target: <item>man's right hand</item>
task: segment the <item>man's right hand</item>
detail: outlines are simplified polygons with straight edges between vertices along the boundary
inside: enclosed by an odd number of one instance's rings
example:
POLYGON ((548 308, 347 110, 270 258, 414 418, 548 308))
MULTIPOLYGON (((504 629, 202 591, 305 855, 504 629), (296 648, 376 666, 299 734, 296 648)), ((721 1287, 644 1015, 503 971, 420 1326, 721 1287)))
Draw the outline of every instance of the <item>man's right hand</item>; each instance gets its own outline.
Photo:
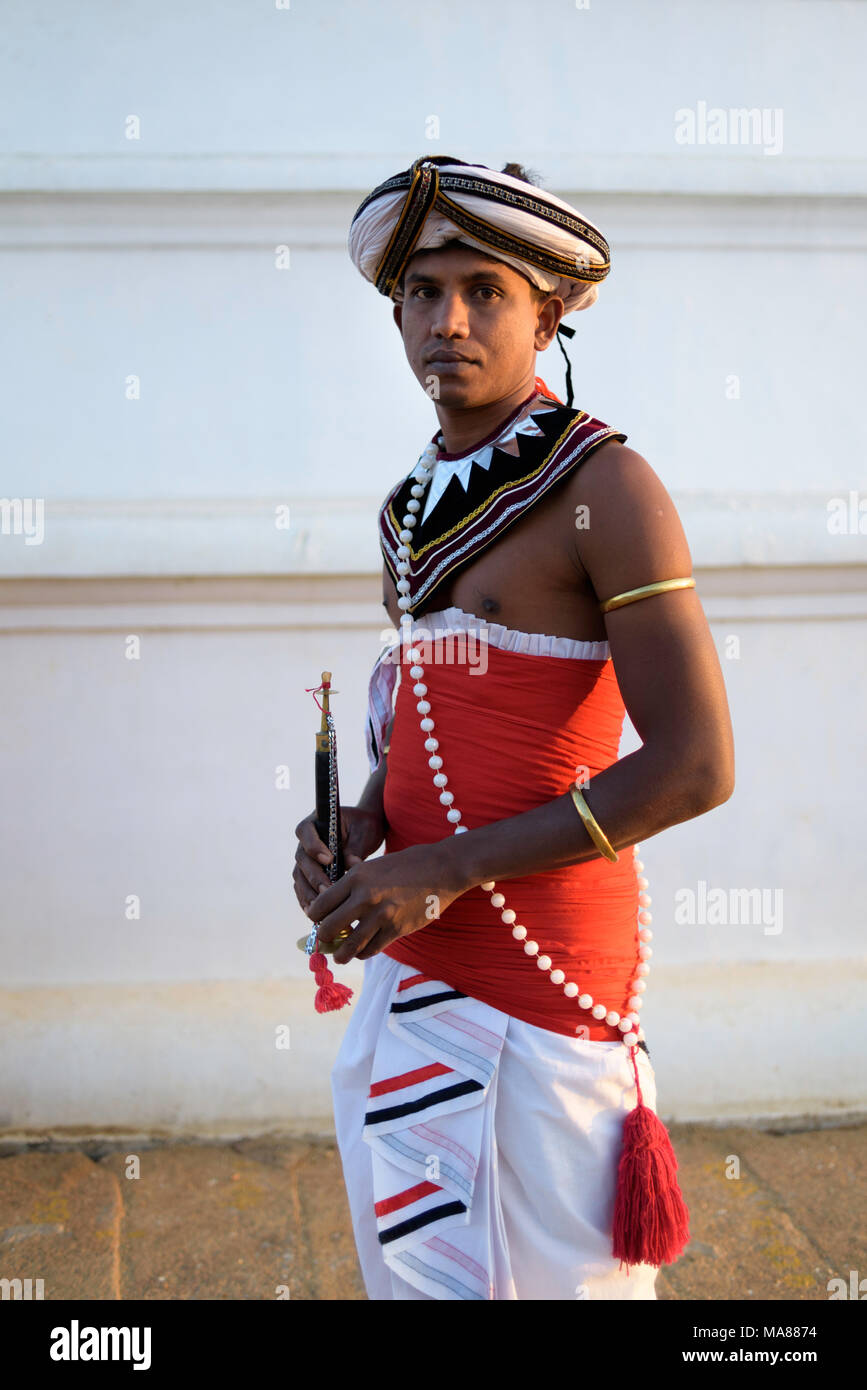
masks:
MULTIPOLYGON (((315 831, 315 811, 299 823, 294 830, 299 843, 296 853, 293 880, 298 901, 304 910, 317 898, 320 889, 328 887, 331 882, 326 871, 332 854, 315 831)), ((383 818, 375 812, 359 807, 341 807, 342 839, 345 867, 349 869, 376 851, 384 840, 385 828, 383 818)))

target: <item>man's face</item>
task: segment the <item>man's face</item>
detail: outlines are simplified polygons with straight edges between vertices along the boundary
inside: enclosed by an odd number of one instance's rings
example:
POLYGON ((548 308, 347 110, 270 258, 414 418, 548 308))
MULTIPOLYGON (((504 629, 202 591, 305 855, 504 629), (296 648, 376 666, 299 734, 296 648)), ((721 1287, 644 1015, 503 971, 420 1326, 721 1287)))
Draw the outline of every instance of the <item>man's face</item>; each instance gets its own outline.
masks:
POLYGON ((563 309, 563 301, 554 295, 537 302, 530 281, 500 260, 491 259, 467 246, 453 246, 415 254, 409 261, 404 274, 404 303, 394 305, 394 318, 401 332, 408 361, 422 387, 432 399, 457 408, 480 406, 514 393, 535 376, 535 354, 553 340, 563 309))

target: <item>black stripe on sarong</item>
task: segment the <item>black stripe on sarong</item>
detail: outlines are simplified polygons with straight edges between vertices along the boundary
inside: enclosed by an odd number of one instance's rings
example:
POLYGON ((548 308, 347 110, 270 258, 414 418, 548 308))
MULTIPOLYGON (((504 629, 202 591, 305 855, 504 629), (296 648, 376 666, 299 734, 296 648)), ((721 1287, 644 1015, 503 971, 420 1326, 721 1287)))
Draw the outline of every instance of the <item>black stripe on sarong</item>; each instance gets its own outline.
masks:
POLYGON ((463 1202, 456 1200, 424 1211, 379 1233, 379 1240, 381 1244, 385 1244, 435 1221, 451 1215, 459 1214, 468 1210, 463 1202))
POLYGON ((375 1111, 368 1112, 365 1116, 365 1125, 372 1125, 418 1112, 440 1102, 468 1094, 475 1090, 484 1089, 480 1082, 472 1079, 437 1090, 419 1099, 375 1111))
POLYGON ((431 1004, 443 1002, 452 999, 458 999, 467 998, 466 994, 456 990, 449 991, 432 994, 418 999, 392 1004, 390 1012, 395 1013, 402 1013, 414 1011, 425 1007, 431 1004))

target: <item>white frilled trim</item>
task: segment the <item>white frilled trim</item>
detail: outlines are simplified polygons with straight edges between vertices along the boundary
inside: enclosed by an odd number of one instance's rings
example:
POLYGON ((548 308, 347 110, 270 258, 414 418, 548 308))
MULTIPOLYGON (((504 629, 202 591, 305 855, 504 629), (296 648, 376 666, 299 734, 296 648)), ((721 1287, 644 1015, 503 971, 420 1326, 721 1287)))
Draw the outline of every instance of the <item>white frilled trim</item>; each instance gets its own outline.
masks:
POLYGON ((584 660, 607 660, 611 654, 608 641, 588 641, 536 633, 528 633, 482 619, 456 606, 425 614, 416 621, 416 631, 427 628, 436 636, 436 630, 447 629, 482 632, 489 644, 505 650, 530 654, 584 660))
MULTIPOLYGON (((515 652, 577 660, 608 660, 611 654, 608 641, 587 641, 537 633, 528 633, 484 620, 454 605, 445 609, 428 612, 418 619, 417 631, 428 631, 432 639, 444 636, 447 632, 472 631, 483 634, 482 640, 497 648, 515 652)), ((399 643, 379 655, 371 674, 368 691, 368 719, 366 727, 366 746, 371 772, 377 768, 386 728, 393 712, 394 691, 399 667, 394 658, 399 649, 399 643)))

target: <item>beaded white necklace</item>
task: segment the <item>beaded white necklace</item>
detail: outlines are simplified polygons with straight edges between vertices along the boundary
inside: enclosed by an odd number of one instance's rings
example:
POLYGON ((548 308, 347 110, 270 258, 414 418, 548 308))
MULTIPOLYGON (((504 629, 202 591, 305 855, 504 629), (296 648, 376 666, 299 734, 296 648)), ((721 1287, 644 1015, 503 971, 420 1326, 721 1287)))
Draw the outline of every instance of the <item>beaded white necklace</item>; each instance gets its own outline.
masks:
MULTIPOLYGON (((634 1060, 634 1050, 645 1037, 639 1016, 649 968, 647 961, 652 954, 649 905, 648 880, 640 874, 644 866, 638 855, 639 847, 637 843, 633 848, 634 867, 637 875, 639 909, 636 930, 638 963, 629 986, 628 1013, 624 1016, 596 1001, 575 982, 567 979, 564 971, 555 966, 550 956, 540 953, 539 943, 528 938, 527 928, 516 922, 516 912, 506 907, 504 894, 495 891, 495 880, 480 884, 483 891, 490 893, 491 904, 500 914, 500 920, 510 928, 515 943, 523 943, 523 950, 568 998, 577 998, 578 1008, 590 1012, 597 1021, 604 1021, 621 1032, 621 1040, 634 1060)), ((454 793, 447 790, 448 776, 442 771, 444 759, 438 754, 439 742, 432 734, 436 724, 430 716, 431 706, 427 699, 428 687, 423 683, 424 669, 421 663, 421 653, 414 644, 412 615, 406 611, 411 605, 410 562, 410 543, 423 495, 437 464, 437 444, 428 443, 412 475, 416 480, 402 521, 397 558, 399 606, 403 611, 401 625, 409 659, 414 663, 410 669, 422 731, 426 735, 424 746, 429 753, 428 764, 433 770, 433 781, 455 834, 464 833, 468 828, 460 824, 462 813, 454 804, 454 793)), ((442 447, 444 440, 439 435, 437 443, 442 447)))

